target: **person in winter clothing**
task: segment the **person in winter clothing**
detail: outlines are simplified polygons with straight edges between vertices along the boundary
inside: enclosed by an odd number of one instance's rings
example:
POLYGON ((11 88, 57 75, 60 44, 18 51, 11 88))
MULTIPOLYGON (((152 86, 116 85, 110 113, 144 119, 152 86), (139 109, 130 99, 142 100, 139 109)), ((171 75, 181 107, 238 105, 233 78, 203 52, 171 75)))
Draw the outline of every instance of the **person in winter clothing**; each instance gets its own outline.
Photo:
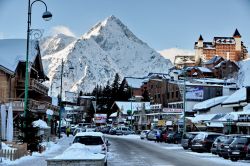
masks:
POLYGON ((69 125, 66 129, 66 134, 68 138, 70 133, 70 128, 69 125))

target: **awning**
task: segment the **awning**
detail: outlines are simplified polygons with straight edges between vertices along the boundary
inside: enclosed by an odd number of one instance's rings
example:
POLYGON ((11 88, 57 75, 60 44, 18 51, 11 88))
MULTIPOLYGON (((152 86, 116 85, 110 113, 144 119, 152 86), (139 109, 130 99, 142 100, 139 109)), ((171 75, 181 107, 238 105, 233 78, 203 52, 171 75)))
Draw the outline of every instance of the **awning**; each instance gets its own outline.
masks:
POLYGON ((250 127, 250 122, 240 122, 236 123, 236 126, 245 126, 250 127))
POLYGON ((206 127, 216 127, 223 128, 224 126, 222 122, 209 122, 205 124, 208 126, 206 127))

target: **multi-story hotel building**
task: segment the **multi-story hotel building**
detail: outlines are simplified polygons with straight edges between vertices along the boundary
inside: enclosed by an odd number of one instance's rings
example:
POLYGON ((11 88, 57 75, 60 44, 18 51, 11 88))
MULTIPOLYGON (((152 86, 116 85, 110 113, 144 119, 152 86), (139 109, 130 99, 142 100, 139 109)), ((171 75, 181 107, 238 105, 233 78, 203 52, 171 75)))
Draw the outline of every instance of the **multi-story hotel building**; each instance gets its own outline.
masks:
POLYGON ((200 36, 194 47, 195 51, 195 57, 197 65, 201 63, 201 62, 205 62, 213 58, 215 56, 213 55, 218 55, 224 58, 233 61, 239 61, 247 58, 247 54, 248 52, 244 44, 241 40, 241 36, 237 29, 236 29, 232 37, 214 37, 214 38, 212 42, 205 42, 204 43, 203 38, 200 34, 200 36))

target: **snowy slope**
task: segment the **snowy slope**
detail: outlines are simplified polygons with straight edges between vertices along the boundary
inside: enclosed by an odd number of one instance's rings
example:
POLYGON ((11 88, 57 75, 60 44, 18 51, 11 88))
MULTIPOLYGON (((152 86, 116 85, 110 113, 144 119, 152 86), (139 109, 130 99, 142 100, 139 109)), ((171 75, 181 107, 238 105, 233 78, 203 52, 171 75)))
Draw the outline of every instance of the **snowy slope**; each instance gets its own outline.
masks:
POLYGON ((52 54, 64 49, 66 47, 71 43, 77 39, 71 36, 68 36, 64 34, 57 34, 53 36, 49 36, 44 38, 40 41, 41 54, 44 55, 52 54))
POLYGON ((97 24, 88 32, 84 34, 81 38, 77 39, 63 35, 58 36, 45 39, 42 43, 44 68, 50 80, 50 82, 45 83, 52 88, 52 95, 55 96, 58 94, 60 82, 61 59, 65 60, 63 83, 63 91, 71 91, 78 92, 81 90, 84 92, 91 92, 96 84, 105 85, 108 80, 113 81, 115 73, 119 73, 121 77, 128 76, 142 77, 147 75, 151 72, 167 73, 169 68, 172 67, 171 62, 163 57, 145 43, 136 37, 120 20, 113 16, 111 16, 97 24), (74 67, 73 71, 68 69, 74 67))
POLYGON ((239 64, 240 70, 238 76, 238 84, 240 87, 243 86, 250 86, 250 73, 249 75, 250 67, 250 58, 249 58, 245 60, 240 62, 239 64))

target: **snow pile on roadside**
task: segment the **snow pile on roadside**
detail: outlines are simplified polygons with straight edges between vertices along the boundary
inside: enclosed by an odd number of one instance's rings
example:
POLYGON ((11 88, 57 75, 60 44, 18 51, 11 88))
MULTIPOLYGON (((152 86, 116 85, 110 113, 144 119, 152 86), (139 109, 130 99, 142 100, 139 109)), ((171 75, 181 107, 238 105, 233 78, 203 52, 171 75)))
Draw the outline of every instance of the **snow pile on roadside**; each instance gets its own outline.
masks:
POLYGON ((49 128, 49 127, 46 122, 40 119, 36 121, 35 121, 31 124, 33 124, 33 127, 45 128, 49 128))
POLYGON ((128 135, 108 135, 108 137, 112 137, 113 138, 117 137, 122 138, 137 139, 140 139, 140 135, 130 134, 128 135))
POLYGON ((57 156, 53 159, 66 159, 64 160, 71 159, 102 159, 106 156, 102 154, 94 154, 91 152, 90 151, 85 145, 79 143, 75 143, 73 144, 60 155, 57 156))

